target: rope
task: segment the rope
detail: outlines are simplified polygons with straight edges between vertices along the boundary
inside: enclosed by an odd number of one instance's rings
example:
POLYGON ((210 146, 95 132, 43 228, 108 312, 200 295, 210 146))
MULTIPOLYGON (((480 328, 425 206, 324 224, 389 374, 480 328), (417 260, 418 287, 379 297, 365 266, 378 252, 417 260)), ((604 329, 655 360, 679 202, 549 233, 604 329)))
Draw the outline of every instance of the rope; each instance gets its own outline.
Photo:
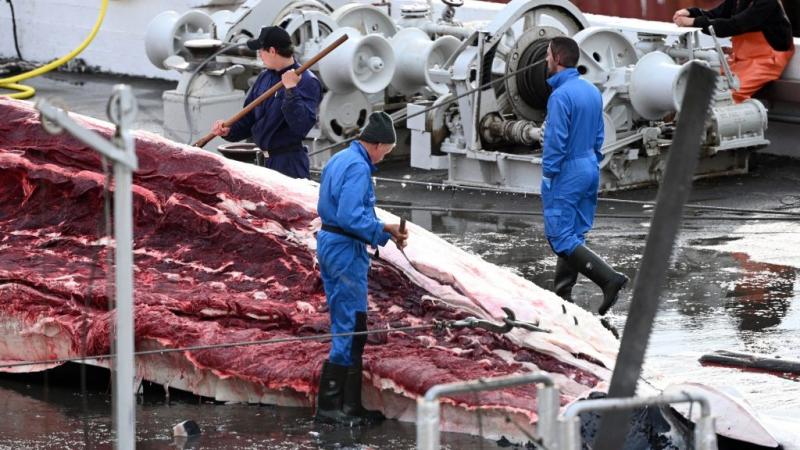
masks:
MULTIPOLYGON (((500 193, 504 194, 540 196, 539 194, 525 193, 497 188, 473 186, 460 186, 436 182, 431 182, 380 177, 372 177, 374 183, 380 182, 424 186, 430 189, 436 188, 456 190, 500 193)), ((698 210, 722 211, 738 213, 780 215, 795 217, 800 217, 800 212, 795 212, 779 210, 735 208, 696 204, 687 204, 684 208, 698 210)), ((620 199, 598 197, 598 202, 630 204, 649 206, 655 206, 657 202, 648 200, 647 201, 620 199)), ((780 200, 783 205, 791 205, 800 204, 800 195, 786 195, 780 200)), ((311 173, 319 175, 320 171, 312 170, 311 173)))
MULTIPOLYGON (((110 216, 111 212, 110 197, 111 174, 109 168, 109 164, 105 156, 102 156, 100 161, 104 175, 103 192, 103 220, 98 222, 97 230, 98 240, 111 235, 111 225, 110 216)), ((80 382, 82 415, 82 423, 84 444, 88 446, 88 424, 86 420, 89 411, 87 394, 88 390, 86 370, 86 365, 82 364, 80 368, 80 382)), ((81 361, 84 362, 86 358, 88 327, 86 312, 83 313, 81 323, 81 361)), ((84 308, 89 308, 89 300, 92 296, 94 281, 98 266, 98 264, 92 264, 91 266, 86 295, 84 297, 84 308)), ((94 261, 99 261, 101 251, 104 246, 98 245, 93 258, 94 261)), ((107 267, 113 267, 109 261, 107 267)), ((107 282, 107 287, 111 284, 107 282)))
MULTIPOLYGON (((536 216, 541 216, 544 214, 539 211, 524 211, 508 210, 486 209, 461 208, 430 206, 401 205, 381 204, 376 204, 376 206, 385 209, 430 211, 452 213, 482 214, 503 215, 536 216)), ((683 220, 699 220, 742 221, 759 220, 782 221, 800 221, 800 218, 774 217, 753 216, 747 217, 725 216, 685 216, 683 220)), ((652 220, 653 216, 641 214, 612 214, 598 213, 593 217, 601 218, 624 219, 652 220)))
MULTIPOLYGON (((528 193, 524 193, 496 188, 473 186, 462 186, 433 182, 420 181, 379 177, 373 177, 373 182, 382 182, 424 186, 430 189, 434 188, 469 191, 490 192, 506 194, 539 196, 539 194, 528 193)), ((695 204, 688 204, 684 206, 688 209, 726 211, 740 213, 748 213, 778 215, 796 216, 800 217, 800 213, 777 210, 751 209, 746 209, 695 204)), ((656 206, 656 201, 645 201, 618 199, 598 197, 598 202, 635 204, 639 205, 656 206)), ((787 205, 791 204, 793 195, 788 195, 781 198, 781 203, 787 205)), ((320 171, 312 170, 311 173, 319 175, 320 171)), ((797 202, 800 203, 800 196, 795 196, 798 198, 797 202)))
MULTIPOLYGON (((721 211, 741 213, 766 214, 791 216, 800 217, 800 213, 787 211, 775 210, 753 209, 727 207, 723 207, 707 205, 691 204, 687 204, 684 208, 717 211, 721 211)), ((613 203, 638 204, 656 206, 656 201, 642 201, 619 199, 615 199, 606 198, 597 200, 613 203)))
MULTIPOLYGON (((477 87, 466 91, 441 103, 423 109, 412 114, 402 114, 392 118, 396 121, 401 120, 406 120, 444 106, 448 106, 458 100, 466 96, 482 90, 495 84, 504 81, 509 78, 547 61, 543 60, 528 65, 517 70, 509 73, 501 77, 483 84, 477 87)), ((358 138, 358 135, 347 139, 341 142, 335 143, 309 153, 308 154, 309 157, 335 148, 349 143, 358 138)))
MULTIPOLYGON (((393 332, 408 332, 436 328, 447 327, 445 322, 437 321, 431 324, 395 328, 391 328, 344 333, 331 333, 318 335, 300 336, 251 341, 204 345, 173 348, 146 350, 134 352, 134 356, 144 356, 158 354, 207 350, 236 347, 274 344, 303 341, 324 340, 336 337, 344 337, 393 332)), ((81 362, 87 359, 109 359, 117 356, 113 353, 100 355, 63 358, 44 360, 37 360, 0 364, 0 369, 33 365, 75 362, 81 362)))

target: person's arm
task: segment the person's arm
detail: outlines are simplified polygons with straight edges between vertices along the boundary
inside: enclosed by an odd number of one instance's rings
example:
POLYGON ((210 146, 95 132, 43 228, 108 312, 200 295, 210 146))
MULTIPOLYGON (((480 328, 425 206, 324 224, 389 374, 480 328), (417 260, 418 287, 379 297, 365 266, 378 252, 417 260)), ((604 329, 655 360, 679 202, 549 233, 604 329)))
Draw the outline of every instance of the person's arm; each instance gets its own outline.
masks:
POLYGON ((281 107, 283 114, 290 129, 299 135, 306 136, 317 121, 317 112, 321 98, 321 85, 317 79, 308 76, 300 81, 295 87, 286 90, 281 107))
POLYGON ((543 177, 551 179, 560 172, 562 163, 567 155, 567 146, 570 121, 569 110, 566 100, 557 94, 550 96, 547 106, 547 114, 544 141, 543 164, 543 177))
POLYGON ((385 245, 391 237, 390 233, 384 230, 384 223, 375 217, 373 211, 365 207, 364 202, 371 180, 369 168, 363 164, 352 164, 345 170, 344 179, 339 196, 338 207, 336 213, 336 220, 339 227, 352 234, 361 238, 372 246, 376 247, 385 245))
POLYGON ((707 15, 702 15, 694 19, 694 26, 702 29, 704 33, 710 34, 708 27, 713 26, 717 37, 729 37, 752 31, 760 30, 766 22, 774 13, 775 8, 779 7, 775 0, 753 0, 750 6, 737 14, 732 14, 727 17, 723 16, 715 18, 707 15))

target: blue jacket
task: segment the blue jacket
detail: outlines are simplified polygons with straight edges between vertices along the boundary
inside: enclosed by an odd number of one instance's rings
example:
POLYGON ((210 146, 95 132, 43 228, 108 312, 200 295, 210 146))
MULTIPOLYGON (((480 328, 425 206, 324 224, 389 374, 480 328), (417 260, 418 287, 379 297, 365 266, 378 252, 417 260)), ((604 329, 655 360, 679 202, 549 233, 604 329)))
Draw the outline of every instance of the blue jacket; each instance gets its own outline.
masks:
MULTIPOLYGON (((321 100, 321 83, 309 70, 302 74, 299 84, 292 90, 281 89, 272 98, 268 99, 231 126, 230 133, 223 138, 232 142, 252 138, 259 148, 266 150, 293 147, 301 148, 302 141, 316 123, 319 104, 321 100)), ((266 70, 261 72, 247 95, 244 105, 248 104, 281 80, 281 75, 287 70, 300 67, 296 63, 280 71, 266 70)))
MULTIPOLYGON (((357 141, 353 141, 348 148, 334 155, 325 166, 321 175, 319 199, 317 208, 323 224, 339 227, 349 233, 359 237, 373 247, 384 246, 392 236, 383 230, 384 225, 374 213, 375 197, 371 176, 377 169, 371 161, 364 147, 357 141)), ((341 236, 345 239, 351 238, 341 236)))
POLYGON ((599 91, 595 86, 579 77, 578 71, 574 68, 567 68, 550 77, 547 81, 553 89, 547 104, 547 114, 544 127, 543 176, 552 180, 561 171, 563 161, 589 156, 594 152, 598 162, 602 160, 601 150, 604 138, 603 112, 602 99, 599 91))

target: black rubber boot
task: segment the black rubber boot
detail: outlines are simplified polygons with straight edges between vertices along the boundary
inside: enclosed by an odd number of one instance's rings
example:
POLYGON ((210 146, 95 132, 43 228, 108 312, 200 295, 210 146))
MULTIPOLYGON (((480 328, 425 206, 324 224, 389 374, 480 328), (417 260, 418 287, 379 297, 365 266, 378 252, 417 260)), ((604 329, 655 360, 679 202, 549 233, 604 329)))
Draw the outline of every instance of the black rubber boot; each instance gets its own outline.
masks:
POLYGON ((363 420, 359 417, 346 414, 342 409, 344 398, 345 385, 347 377, 348 367, 335 364, 329 361, 324 361, 322 371, 320 378, 317 400, 317 410, 315 416, 315 420, 328 423, 345 424, 349 426, 354 426, 362 424, 363 420))
POLYGON ((623 274, 616 271, 599 256, 583 245, 579 245, 566 259, 575 271, 576 270, 590 279, 603 290, 604 299, 598 311, 599 315, 604 315, 617 302, 619 291, 628 283, 629 278, 623 274))
POLYGON ((368 422, 375 422, 384 420, 385 416, 379 411, 368 410, 363 407, 361 398, 362 384, 363 379, 362 374, 362 368, 360 365, 348 368, 344 396, 344 401, 342 411, 347 415, 360 417, 368 422))
MULTIPOLYGON (((381 412, 369 410, 363 408, 361 398, 362 384, 363 380, 362 375, 362 359, 363 351, 366 345, 367 339, 366 335, 353 336, 351 351, 352 366, 348 368, 345 385, 344 400, 342 409, 344 413, 362 418, 369 422, 384 421, 385 417, 381 412)), ((367 314, 364 312, 357 312, 355 316, 355 331, 367 331, 367 314)))
POLYGON ((556 263, 553 289, 556 294, 563 299, 571 303, 573 302, 572 295, 572 290, 577 281, 578 273, 571 267, 566 258, 559 256, 556 263))

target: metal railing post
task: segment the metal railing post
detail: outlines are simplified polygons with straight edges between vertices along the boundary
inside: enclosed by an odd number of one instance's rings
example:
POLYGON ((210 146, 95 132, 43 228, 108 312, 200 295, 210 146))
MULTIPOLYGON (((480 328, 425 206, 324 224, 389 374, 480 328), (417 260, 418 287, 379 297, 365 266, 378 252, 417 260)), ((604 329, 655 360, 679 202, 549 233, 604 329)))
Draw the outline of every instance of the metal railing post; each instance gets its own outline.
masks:
POLYGON ((115 86, 108 107, 109 118, 117 125, 112 143, 93 131, 82 127, 68 116, 66 112, 43 100, 37 102, 36 107, 46 119, 56 124, 59 128, 64 130, 113 162, 115 183, 114 194, 115 274, 115 293, 116 313, 115 317, 116 351, 113 412, 116 431, 116 449, 131 450, 135 448, 135 417, 134 386, 135 380, 133 302, 133 255, 132 174, 138 167, 133 136, 130 130, 137 108, 136 101, 129 86, 120 84, 115 86))
POLYGON ((717 450, 718 447, 717 442, 717 438, 715 430, 715 420, 713 416, 707 415, 709 416, 701 416, 695 426, 694 438, 695 450, 717 450))
POLYGON ((705 394, 698 392, 683 392, 679 394, 670 394, 651 397, 610 398, 579 401, 568 406, 562 416, 558 419, 559 435, 560 439, 558 447, 561 450, 581 450, 582 444, 580 414, 591 411, 622 411, 646 406, 698 402, 701 406, 701 416, 696 425, 694 435, 694 450, 717 450, 717 442, 714 424, 714 419, 711 415, 710 402, 705 394))
POLYGON ((551 376, 544 372, 538 372, 522 375, 516 375, 463 382, 436 385, 430 388, 423 397, 417 399, 417 450, 438 450, 440 443, 440 405, 439 398, 445 395, 499 389, 533 383, 543 383, 546 388, 537 390, 537 411, 539 416, 537 428, 538 437, 544 443, 555 443, 557 439, 555 426, 560 404, 558 391, 555 387, 551 376))
POLYGON ((559 420, 560 429, 558 446, 559 450, 582 450, 581 424, 580 419, 577 415, 573 417, 565 417, 559 420))
POLYGON ((537 429, 538 436, 545 448, 550 449, 555 449, 558 442, 558 426, 557 421, 560 408, 560 393, 555 386, 545 384, 545 386, 537 390, 537 412, 538 416, 537 429))

